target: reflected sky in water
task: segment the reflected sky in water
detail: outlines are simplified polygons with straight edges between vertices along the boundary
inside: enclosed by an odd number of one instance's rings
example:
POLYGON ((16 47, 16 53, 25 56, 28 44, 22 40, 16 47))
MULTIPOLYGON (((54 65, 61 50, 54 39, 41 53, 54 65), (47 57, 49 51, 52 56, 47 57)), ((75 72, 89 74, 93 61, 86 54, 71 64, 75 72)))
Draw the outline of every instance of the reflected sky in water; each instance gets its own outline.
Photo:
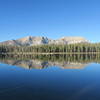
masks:
POLYGON ((19 100, 17 99, 24 100, 99 100, 100 98, 99 91, 100 93, 100 64, 92 63, 88 64, 87 67, 86 67, 82 69, 63 69, 58 66, 52 66, 39 70, 41 69, 26 69, 21 67, 10 65, 0 63, 0 99, 3 100, 8 100, 6 99, 13 100, 19 100))

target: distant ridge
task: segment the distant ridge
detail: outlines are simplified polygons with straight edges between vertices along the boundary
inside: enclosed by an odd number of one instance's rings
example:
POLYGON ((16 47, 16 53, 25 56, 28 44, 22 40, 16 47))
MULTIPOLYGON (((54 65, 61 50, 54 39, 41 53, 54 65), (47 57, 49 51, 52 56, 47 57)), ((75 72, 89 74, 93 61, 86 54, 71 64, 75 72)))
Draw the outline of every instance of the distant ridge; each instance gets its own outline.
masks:
POLYGON ((84 43, 89 43, 89 41, 82 37, 63 37, 59 39, 55 40, 47 38, 48 37, 41 37, 43 36, 40 37, 29 36, 15 40, 11 40, 5 41, 0 43, 0 45, 4 45, 19 46, 31 46, 35 45, 50 44, 69 44, 84 43))

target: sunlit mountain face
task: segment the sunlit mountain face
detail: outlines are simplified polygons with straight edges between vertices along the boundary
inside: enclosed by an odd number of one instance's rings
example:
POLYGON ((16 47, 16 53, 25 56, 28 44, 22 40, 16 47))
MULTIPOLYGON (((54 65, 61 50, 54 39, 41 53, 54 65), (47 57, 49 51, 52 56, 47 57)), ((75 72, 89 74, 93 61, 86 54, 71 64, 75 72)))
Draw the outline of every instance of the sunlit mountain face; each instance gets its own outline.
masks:
POLYGON ((56 40, 50 39, 46 37, 41 37, 27 36, 29 37, 25 37, 20 39, 15 40, 11 40, 5 41, 0 43, 1 45, 5 45, 18 46, 31 46, 36 45, 51 44, 68 44, 83 43, 89 43, 89 41, 82 37, 63 37, 56 40))

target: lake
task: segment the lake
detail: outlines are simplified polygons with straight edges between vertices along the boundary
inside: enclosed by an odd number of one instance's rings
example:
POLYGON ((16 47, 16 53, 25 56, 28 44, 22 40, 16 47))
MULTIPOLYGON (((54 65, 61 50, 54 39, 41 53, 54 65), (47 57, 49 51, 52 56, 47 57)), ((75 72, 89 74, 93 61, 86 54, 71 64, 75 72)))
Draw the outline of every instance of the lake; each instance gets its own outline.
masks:
POLYGON ((4 55, 0 56, 0 100, 100 100, 100 55, 96 55, 92 54, 94 55, 34 55, 16 55, 4 55))

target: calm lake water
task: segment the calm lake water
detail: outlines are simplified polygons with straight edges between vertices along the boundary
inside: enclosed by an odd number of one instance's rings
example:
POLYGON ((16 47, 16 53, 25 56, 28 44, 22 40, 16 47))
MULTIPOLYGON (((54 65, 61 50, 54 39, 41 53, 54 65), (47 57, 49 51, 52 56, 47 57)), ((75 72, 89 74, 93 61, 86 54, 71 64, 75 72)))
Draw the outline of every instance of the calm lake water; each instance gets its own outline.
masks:
MULTIPOLYGON (((53 61, 49 59, 50 60, 30 59, 24 60, 6 59, 1 59, 0 62, 0 100, 100 100, 100 67, 99 60, 98 58, 96 62, 94 56, 91 59, 91 61, 89 58, 87 59, 83 57, 84 59, 80 61, 77 59, 76 61, 75 59, 70 61, 71 60, 64 60, 60 62, 59 60, 53 60, 53 61)), ((59 58, 62 59, 64 58, 59 58)))

